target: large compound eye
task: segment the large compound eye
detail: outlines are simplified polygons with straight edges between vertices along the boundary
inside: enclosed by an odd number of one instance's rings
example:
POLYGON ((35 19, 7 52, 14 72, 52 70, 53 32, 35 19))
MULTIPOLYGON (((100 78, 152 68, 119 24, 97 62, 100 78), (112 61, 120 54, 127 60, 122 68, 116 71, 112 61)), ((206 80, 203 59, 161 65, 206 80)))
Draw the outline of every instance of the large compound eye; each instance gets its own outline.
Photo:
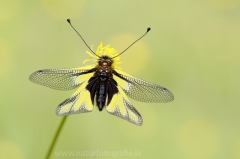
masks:
POLYGON ((108 65, 111 65, 112 64, 112 60, 107 60, 108 65))
POLYGON ((101 64, 105 61, 102 59, 101 59, 99 60, 99 64, 101 64))

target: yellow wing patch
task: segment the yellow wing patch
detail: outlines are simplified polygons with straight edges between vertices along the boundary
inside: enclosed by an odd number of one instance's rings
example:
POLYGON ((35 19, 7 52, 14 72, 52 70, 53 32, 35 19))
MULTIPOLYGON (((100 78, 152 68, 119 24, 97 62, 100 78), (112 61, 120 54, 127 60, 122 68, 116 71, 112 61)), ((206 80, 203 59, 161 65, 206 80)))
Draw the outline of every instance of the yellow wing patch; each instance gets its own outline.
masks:
MULTIPOLYGON (((122 86, 120 87, 124 90, 129 90, 130 88, 130 84, 126 81, 115 75, 113 75, 113 79, 116 81, 119 86, 122 86)), ((117 72, 119 72, 118 70, 117 72)))
POLYGON ((90 94, 91 93, 87 90, 85 88, 88 82, 89 81, 85 81, 77 90, 76 92, 67 99, 64 101, 57 107, 56 112, 57 115, 62 116, 73 114, 77 114, 81 113, 90 112, 93 110, 93 105, 91 101, 90 94))
MULTIPOLYGON (((75 80, 75 83, 80 84, 84 82, 84 81, 88 81, 94 74, 95 73, 89 73, 87 74, 82 75, 78 76, 75 80)), ((78 71, 82 71, 82 72, 90 70, 96 66, 94 65, 87 65, 87 66, 75 68, 74 69, 78 71)))
POLYGON ((119 117, 130 122, 139 126, 142 125, 143 120, 140 114, 133 106, 128 99, 126 95, 122 89, 122 88, 118 86, 118 90, 120 91, 116 94, 115 93, 110 103, 106 108, 107 111, 111 114, 119 117))

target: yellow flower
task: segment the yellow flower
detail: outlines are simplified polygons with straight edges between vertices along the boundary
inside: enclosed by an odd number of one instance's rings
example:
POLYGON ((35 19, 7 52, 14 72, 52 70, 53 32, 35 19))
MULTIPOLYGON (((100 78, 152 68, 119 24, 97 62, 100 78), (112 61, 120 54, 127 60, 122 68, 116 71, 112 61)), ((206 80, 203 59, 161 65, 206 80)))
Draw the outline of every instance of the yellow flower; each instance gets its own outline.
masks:
MULTIPOLYGON (((112 57, 112 63, 111 68, 113 69, 118 68, 116 69, 121 69, 120 67, 116 66, 116 64, 120 64, 122 62, 115 62, 120 60, 120 56, 118 56, 116 55, 119 55, 115 49, 110 47, 110 45, 108 45, 104 47, 102 46, 102 42, 101 42, 97 49, 95 53, 97 54, 95 55, 93 54, 88 51, 85 52, 90 56, 90 58, 85 60, 83 63, 88 62, 86 61, 91 61, 96 63, 96 65, 98 65, 98 61, 103 57, 107 57, 111 59, 112 57), (117 56, 118 57, 116 57, 115 56, 117 56), (115 57, 115 58, 113 58, 113 57, 115 57)), ((91 50, 93 50, 92 48, 91 46, 91 50)))

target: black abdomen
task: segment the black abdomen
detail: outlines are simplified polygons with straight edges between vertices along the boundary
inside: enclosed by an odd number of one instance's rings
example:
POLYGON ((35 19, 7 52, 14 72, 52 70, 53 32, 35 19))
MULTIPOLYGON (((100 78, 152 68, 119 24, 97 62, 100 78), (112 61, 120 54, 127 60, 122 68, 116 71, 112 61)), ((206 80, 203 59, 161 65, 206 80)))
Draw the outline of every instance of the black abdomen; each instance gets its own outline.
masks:
POLYGON ((110 103, 114 94, 118 93, 117 85, 116 81, 112 78, 108 76, 101 75, 97 75, 95 74, 88 82, 88 84, 86 88, 90 93, 93 106, 96 99, 96 104, 98 107, 100 112, 103 108, 110 103))
POLYGON ((99 90, 97 93, 97 106, 99 107, 99 111, 103 111, 102 110, 105 104, 106 98, 105 83, 101 84, 100 83, 99 90))

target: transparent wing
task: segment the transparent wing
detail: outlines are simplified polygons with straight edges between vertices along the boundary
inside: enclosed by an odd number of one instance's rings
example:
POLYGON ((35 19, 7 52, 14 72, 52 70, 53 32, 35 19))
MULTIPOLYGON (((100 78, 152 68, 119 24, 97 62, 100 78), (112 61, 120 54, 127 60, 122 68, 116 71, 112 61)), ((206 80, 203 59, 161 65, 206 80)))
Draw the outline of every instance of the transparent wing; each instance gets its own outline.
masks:
POLYGON ((76 114, 90 112, 93 110, 93 105, 91 101, 90 93, 89 91, 85 89, 88 82, 89 81, 85 81, 77 90, 75 93, 74 93, 68 98, 60 104, 59 105, 56 110, 56 114, 59 116, 63 116, 72 114, 76 114))
POLYGON ((124 91, 128 96, 136 100, 144 102, 169 102, 174 100, 174 95, 167 89, 159 85, 148 82, 130 75, 125 73, 125 72, 118 70, 116 71, 115 69, 113 78, 115 79, 118 84, 124 91))
POLYGON ((140 114, 133 106, 128 99, 126 95, 122 89, 122 88, 118 86, 118 88, 117 86, 119 92, 116 94, 114 94, 110 103, 107 107, 106 105, 106 110, 111 114, 121 118, 130 122, 134 124, 139 126, 142 125, 143 120, 140 114))
POLYGON ((78 86, 88 79, 93 76, 93 72, 95 71, 92 66, 88 66, 84 67, 75 68, 63 69, 48 69, 40 70, 35 72, 30 75, 29 80, 37 84, 43 85, 44 86, 49 87, 53 89, 62 90, 68 90, 76 88, 78 86))

